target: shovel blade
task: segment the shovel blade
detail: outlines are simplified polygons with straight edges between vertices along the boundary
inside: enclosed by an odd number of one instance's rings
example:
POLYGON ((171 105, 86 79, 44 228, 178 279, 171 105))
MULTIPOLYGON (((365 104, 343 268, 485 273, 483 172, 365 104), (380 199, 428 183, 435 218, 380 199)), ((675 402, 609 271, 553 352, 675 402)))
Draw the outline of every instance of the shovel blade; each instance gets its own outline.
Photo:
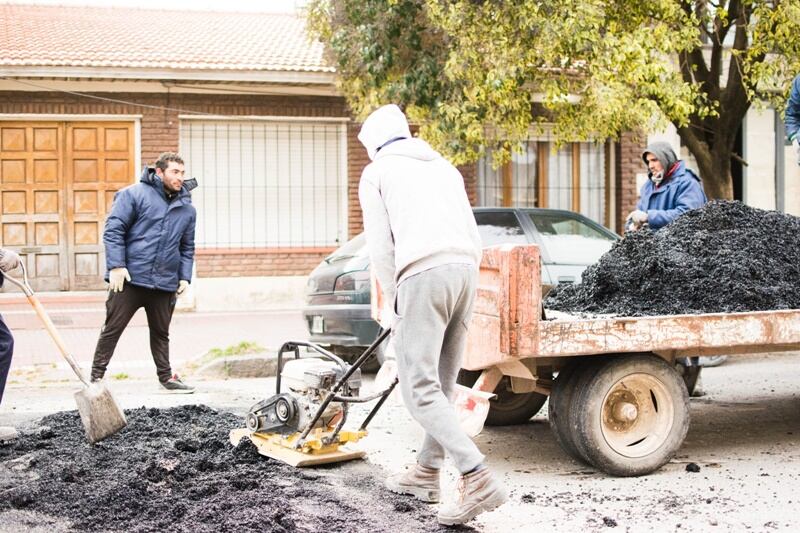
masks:
POLYGON ((74 394, 80 416, 84 427, 86 436, 90 443, 94 444, 116 433, 127 425, 125 415, 116 402, 107 386, 102 383, 94 383, 74 394))

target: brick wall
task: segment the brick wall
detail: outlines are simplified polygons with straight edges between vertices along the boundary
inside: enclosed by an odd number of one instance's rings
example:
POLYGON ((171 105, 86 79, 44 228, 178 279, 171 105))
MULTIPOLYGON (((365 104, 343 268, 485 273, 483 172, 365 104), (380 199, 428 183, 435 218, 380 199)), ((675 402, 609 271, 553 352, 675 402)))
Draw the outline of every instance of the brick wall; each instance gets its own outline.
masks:
POLYGON ((240 277, 270 275, 306 275, 318 265, 335 248, 287 248, 279 249, 231 249, 220 250, 198 249, 196 255, 196 265, 198 277, 240 277))
POLYGON ((349 117, 344 99, 339 97, 251 95, 210 95, 175 93, 98 93, 93 96, 131 102, 141 105, 115 103, 56 92, 3 92, 0 98, 0 113, 10 114, 125 115, 141 115, 141 160, 143 164, 151 164, 162 151, 177 151, 179 144, 179 115, 195 111, 212 114, 241 116, 245 115, 323 117, 349 117), (170 110, 156 109, 145 106, 166 107, 170 110))
POLYGON ((636 174, 644 171, 641 155, 641 151, 646 138, 643 134, 624 133, 616 145, 616 195, 617 217, 615 230, 619 233, 624 232, 625 217, 636 208, 639 193, 636 187, 636 174))
MULTIPOLYGON (((163 151, 179 151, 179 115, 195 112, 227 116, 291 116, 314 117, 350 117, 344 98, 336 97, 253 95, 216 95, 173 93, 97 93, 93 96, 129 102, 125 104, 55 92, 2 92, 0 96, 0 114, 116 115, 141 115, 141 166, 150 165, 163 151)), ((196 261, 198 277, 233 276, 304 275, 314 268, 329 251, 321 249, 241 250, 198 250, 196 261)), ((350 122, 347 126, 348 182, 348 231, 350 238, 363 231, 363 222, 358 197, 358 183, 363 169, 369 162, 366 151, 358 140, 359 123, 350 122)), ((460 167, 470 201, 474 206, 477 201, 477 166, 473 164, 460 167)))
MULTIPOLYGON (((143 166, 150 164, 164 151, 177 151, 179 146, 179 115, 194 111, 216 115, 255 116, 350 117, 344 99, 339 97, 251 95, 211 95, 171 93, 98 93, 93 96, 131 102, 131 104, 118 103, 55 92, 3 92, 0 96, 0 114, 118 115, 141 115, 141 161, 143 166), (146 106, 164 107, 169 109, 157 109, 146 106)), ((197 250, 196 264, 198 277, 219 277, 279 275, 306 275, 332 250, 325 248, 303 248, 299 249, 285 249, 197 250)), ((364 161, 357 158, 349 162, 348 174, 351 185, 355 176, 356 187, 364 161)), ((351 216, 350 228, 361 228, 360 210, 356 209, 351 216)), ((356 154, 352 147, 355 137, 348 134, 348 153, 356 154)), ((353 193, 351 189, 350 194, 352 211, 353 193)), ((357 207, 357 189, 354 201, 357 207)), ((353 128, 347 129, 351 135, 353 128)))
POLYGON ((357 138, 361 125, 360 123, 350 123, 348 126, 348 202, 349 206, 348 215, 348 226, 349 236, 352 237, 363 231, 363 218, 358 196, 358 188, 361 175, 364 168, 370 161, 366 150, 357 138))

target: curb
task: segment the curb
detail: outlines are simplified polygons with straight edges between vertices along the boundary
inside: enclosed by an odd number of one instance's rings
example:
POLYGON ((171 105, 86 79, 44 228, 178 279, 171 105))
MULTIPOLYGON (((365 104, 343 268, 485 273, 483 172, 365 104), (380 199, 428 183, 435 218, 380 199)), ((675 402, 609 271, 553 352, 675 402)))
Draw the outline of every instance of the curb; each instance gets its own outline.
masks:
POLYGON ((269 354, 264 353, 252 355, 220 357, 207 363, 191 373, 191 375, 200 376, 210 378, 256 378, 275 377, 277 370, 277 354, 269 354))

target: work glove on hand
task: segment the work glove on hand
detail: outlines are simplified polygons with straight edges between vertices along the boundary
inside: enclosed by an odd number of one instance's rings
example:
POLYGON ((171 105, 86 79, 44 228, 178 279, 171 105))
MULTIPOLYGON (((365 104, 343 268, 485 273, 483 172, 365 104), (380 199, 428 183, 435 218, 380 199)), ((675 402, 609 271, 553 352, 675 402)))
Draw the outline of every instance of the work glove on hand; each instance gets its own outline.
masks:
POLYGON ((20 262, 20 258, 18 254, 10 249, 0 248, 0 271, 5 272, 11 271, 19 266, 20 262))
POLYGON ((648 221, 648 216, 646 212, 639 210, 635 210, 628 215, 627 219, 632 227, 633 230, 637 230, 648 221))
POLYGON ((185 280, 180 280, 179 283, 176 293, 178 294, 176 295, 181 295, 187 288, 189 285, 189 281, 185 280))
POLYGON ((800 140, 796 137, 792 139, 792 145, 794 149, 796 156, 798 165, 800 165, 800 140))
POLYGON ((115 292, 122 292, 124 283, 126 280, 130 283, 131 277, 126 267, 122 267, 110 269, 109 276, 109 290, 115 292))

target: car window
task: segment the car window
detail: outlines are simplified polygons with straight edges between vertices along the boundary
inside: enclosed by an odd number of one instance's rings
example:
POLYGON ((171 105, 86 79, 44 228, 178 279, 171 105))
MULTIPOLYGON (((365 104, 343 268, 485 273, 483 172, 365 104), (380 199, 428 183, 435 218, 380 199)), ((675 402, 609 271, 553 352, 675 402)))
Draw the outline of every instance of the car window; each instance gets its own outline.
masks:
POLYGON ((539 234, 543 245, 552 263, 573 264, 582 264, 587 265, 595 263, 604 253, 608 251, 616 240, 614 236, 605 233, 573 215, 566 213, 541 213, 529 212, 529 215, 539 234))
POLYGON ((515 213, 510 211, 493 211, 489 212, 481 212, 475 213, 475 216, 480 236, 484 247, 500 244, 509 243, 528 244, 528 240, 515 213))
POLYGON ((368 251, 366 245, 366 237, 364 233, 361 233, 343 245, 326 258, 325 261, 329 263, 335 261, 357 257, 368 256, 368 251))

